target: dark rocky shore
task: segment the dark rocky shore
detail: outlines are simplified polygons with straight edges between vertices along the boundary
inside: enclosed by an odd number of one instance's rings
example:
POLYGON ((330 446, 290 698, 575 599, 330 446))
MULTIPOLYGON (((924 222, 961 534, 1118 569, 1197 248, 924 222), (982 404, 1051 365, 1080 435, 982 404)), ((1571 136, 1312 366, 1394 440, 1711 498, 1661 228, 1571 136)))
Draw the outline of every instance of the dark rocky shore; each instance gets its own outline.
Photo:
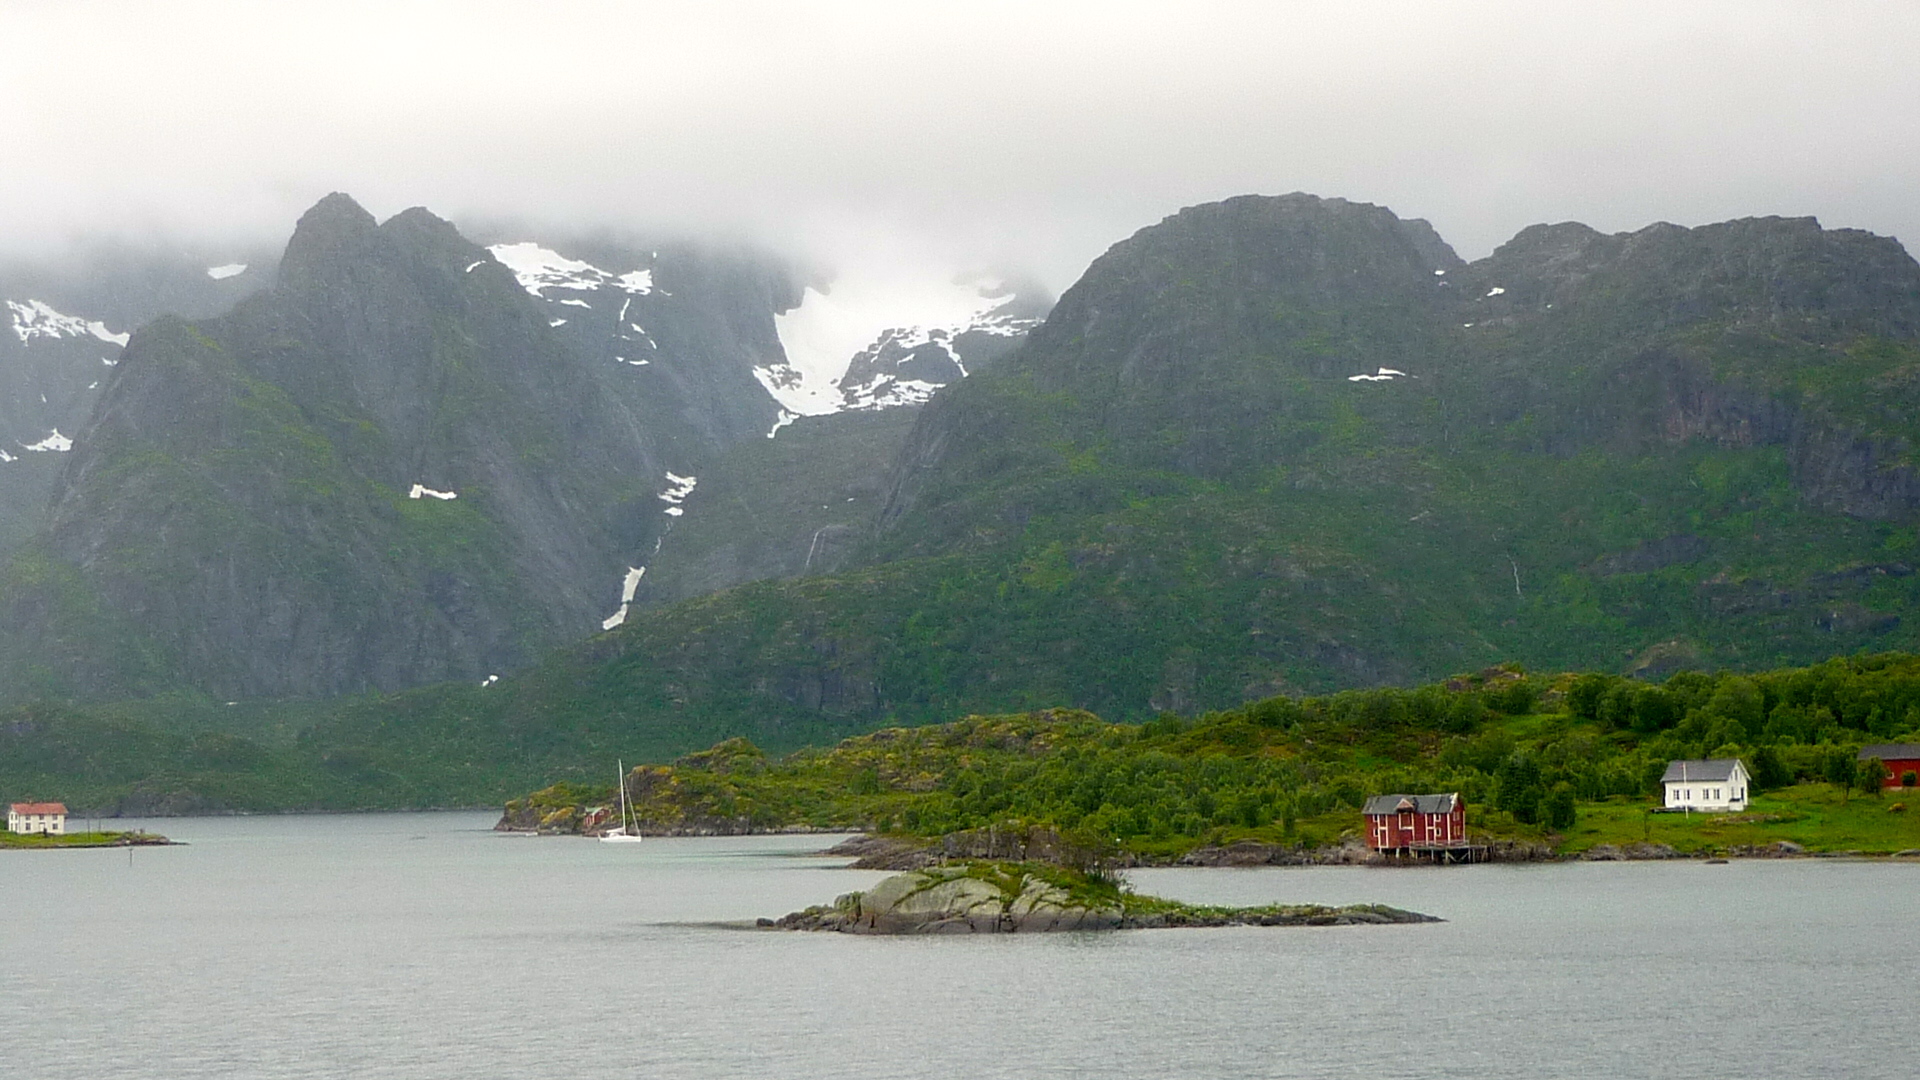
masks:
MULTIPOLYGON (((952 833, 930 840, 884 835, 860 835, 826 850, 824 854, 852 857, 855 869, 916 870, 958 860, 977 859, 1073 863, 1075 853, 1056 831, 1045 827, 1023 828, 983 828, 952 833)), ((1126 853, 1106 853, 1106 860, 1119 867, 1160 866, 1219 867, 1363 865, 1394 865, 1398 859, 1368 849, 1360 842, 1313 847, 1242 841, 1228 845, 1199 847, 1176 858, 1153 860, 1126 853)), ((1548 844, 1506 841, 1488 845, 1478 862, 1539 862, 1560 859, 1548 844)))

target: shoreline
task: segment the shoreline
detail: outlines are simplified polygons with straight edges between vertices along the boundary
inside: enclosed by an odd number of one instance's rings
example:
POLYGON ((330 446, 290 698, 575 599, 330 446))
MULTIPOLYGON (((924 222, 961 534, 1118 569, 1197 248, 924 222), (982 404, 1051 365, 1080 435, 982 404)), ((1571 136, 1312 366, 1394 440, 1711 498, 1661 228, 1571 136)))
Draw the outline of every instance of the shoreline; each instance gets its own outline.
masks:
POLYGON ((173 840, 162 835, 125 833, 98 838, 93 834, 71 840, 56 836, 43 837, 39 834, 9 834, 9 838, 0 839, 0 851, 107 849, 166 846, 187 846, 185 842, 173 840), (21 840, 10 839, 15 835, 25 836, 21 840))
MULTIPOLYGON (((1203 847, 1166 859, 1146 859, 1128 855, 1115 864, 1118 869, 1230 869, 1351 867, 1381 869, 1435 869, 1477 865, 1561 864, 1591 862, 1767 862, 1807 860, 1920 863, 1920 847, 1891 852, 1869 852, 1860 850, 1814 851, 1789 844, 1683 852, 1663 844, 1599 845, 1581 852, 1555 852, 1543 845, 1516 845, 1517 850, 1475 863, 1442 864, 1430 859, 1384 856, 1363 847, 1333 846, 1311 849, 1245 842, 1224 847, 1203 847)), ((927 840, 898 838, 851 829, 809 826, 792 826, 759 830, 692 829, 643 833, 647 839, 708 839, 765 836, 845 835, 847 839, 832 847, 795 855, 852 859, 843 869, 901 872, 973 859, 1006 857, 943 847, 944 837, 927 840)), ((492 831, 515 837, 597 839, 586 833, 496 827, 492 831)))

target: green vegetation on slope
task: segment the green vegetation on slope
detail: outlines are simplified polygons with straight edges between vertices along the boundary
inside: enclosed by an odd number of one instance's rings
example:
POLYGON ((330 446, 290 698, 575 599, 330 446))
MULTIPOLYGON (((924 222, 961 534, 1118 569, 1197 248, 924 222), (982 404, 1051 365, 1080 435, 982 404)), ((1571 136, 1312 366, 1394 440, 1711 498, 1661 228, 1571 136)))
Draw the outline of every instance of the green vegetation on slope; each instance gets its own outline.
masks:
MULTIPOLYGON (((1473 807, 1473 827, 1498 836, 1535 837, 1552 828, 1573 848, 1647 838, 1641 810, 1669 758, 1742 755, 1770 791, 1754 807, 1748 833, 1696 832, 1702 843, 1740 843, 1749 833, 1816 846, 1886 850, 1920 846, 1902 815, 1872 796, 1839 797, 1821 781, 1861 743, 1920 738, 1920 657, 1889 653, 1751 675, 1682 672, 1658 684, 1601 674, 1537 676, 1502 668, 1415 689, 1348 691, 1322 697, 1278 697, 1189 719, 1170 713, 1140 724, 1110 723, 1082 710, 1054 710, 884 730, 806 749, 805 729, 774 730, 776 758, 738 736, 673 763, 636 769, 633 788, 653 828, 761 829, 795 825, 889 829, 928 836, 1011 821, 1042 822, 1158 855, 1245 836, 1278 842, 1327 843, 1354 826, 1358 802, 1376 792, 1462 790, 1473 807), (1574 828, 1556 817, 1577 805, 1574 828)), ((13 799, 62 799, 78 812, 167 813, 497 805, 541 785, 552 785, 523 805, 531 824, 576 822, 580 808, 612 802, 608 773, 614 759, 668 761, 690 747, 644 742, 648 728, 560 725, 495 705, 498 687, 349 702, 225 705, 184 698, 105 706, 28 706, 0 712, 0 789, 13 799)), ((1684 848, 1687 823, 1657 816, 1652 837, 1684 848)))
MULTIPOLYGON (((1460 791, 1470 803, 1470 828, 1490 838, 1562 837, 1568 849, 1653 840, 1685 850, 1789 840, 1814 848, 1892 851, 1920 846, 1920 820, 1868 793, 1818 786, 1841 762, 1854 783, 1853 756, 1862 741, 1920 734, 1920 657, 1886 655, 1747 676, 1681 673, 1656 686, 1602 675, 1525 676, 1507 667, 1412 690, 1349 691, 1322 698, 1276 698, 1190 720, 1171 715, 1140 725, 1110 724, 1089 713, 1067 710, 987 717, 913 729, 889 729, 776 759, 738 738, 665 766, 638 766, 627 780, 644 828, 666 831, 749 831, 800 826, 892 831, 928 837, 1010 823, 1041 824, 1152 857, 1242 839, 1313 845, 1334 842, 1357 827, 1356 811, 1367 796, 1378 793, 1460 791), (1679 758, 1743 757, 1769 791, 1747 815, 1647 815, 1667 761, 1679 758)), ((559 784, 507 805, 515 825, 567 831, 592 807, 614 802, 612 787, 579 782, 559 784)))

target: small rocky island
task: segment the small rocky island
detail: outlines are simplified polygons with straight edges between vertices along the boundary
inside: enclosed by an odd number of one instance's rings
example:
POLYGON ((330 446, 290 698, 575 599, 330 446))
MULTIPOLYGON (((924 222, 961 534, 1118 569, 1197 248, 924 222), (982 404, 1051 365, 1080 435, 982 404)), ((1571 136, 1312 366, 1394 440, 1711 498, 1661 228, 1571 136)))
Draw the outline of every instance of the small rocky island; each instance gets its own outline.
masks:
POLYGON ((1247 925, 1270 926, 1370 925, 1439 922, 1436 917, 1379 905, 1276 905, 1242 908, 1202 906, 1135 894, 1125 889, 1117 877, 1099 871, 1083 872, 1051 865, 977 862, 939 866, 893 875, 867 891, 842 895, 830 905, 816 906, 775 919, 757 920, 762 928, 872 934, 944 934, 1011 933, 1247 925))

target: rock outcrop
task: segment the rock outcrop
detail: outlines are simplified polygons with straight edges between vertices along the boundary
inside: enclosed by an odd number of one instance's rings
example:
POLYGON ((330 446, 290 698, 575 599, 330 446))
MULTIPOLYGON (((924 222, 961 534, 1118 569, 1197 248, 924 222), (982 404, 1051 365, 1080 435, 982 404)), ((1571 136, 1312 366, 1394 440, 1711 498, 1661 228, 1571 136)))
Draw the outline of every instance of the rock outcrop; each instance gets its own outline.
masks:
POLYGON ((961 868, 910 872, 889 877, 869 891, 842 895, 831 906, 815 907, 774 920, 761 920, 761 926, 868 934, 961 934, 1113 929, 1121 927, 1123 914, 1119 903, 1074 896, 1067 888, 1030 874, 997 874, 961 868))
POLYGON ((1380 905, 1323 906, 1307 905, 1225 908, 1194 906, 1124 893, 1110 886, 1086 888, 1092 879, 1047 878, 1013 865, 978 864, 898 874, 863 893, 844 894, 830 905, 813 907, 776 919, 759 919, 760 927, 795 930, 821 930, 862 934, 940 934, 1019 933, 1243 925, 1280 926, 1380 925, 1440 921, 1434 917, 1380 905))

